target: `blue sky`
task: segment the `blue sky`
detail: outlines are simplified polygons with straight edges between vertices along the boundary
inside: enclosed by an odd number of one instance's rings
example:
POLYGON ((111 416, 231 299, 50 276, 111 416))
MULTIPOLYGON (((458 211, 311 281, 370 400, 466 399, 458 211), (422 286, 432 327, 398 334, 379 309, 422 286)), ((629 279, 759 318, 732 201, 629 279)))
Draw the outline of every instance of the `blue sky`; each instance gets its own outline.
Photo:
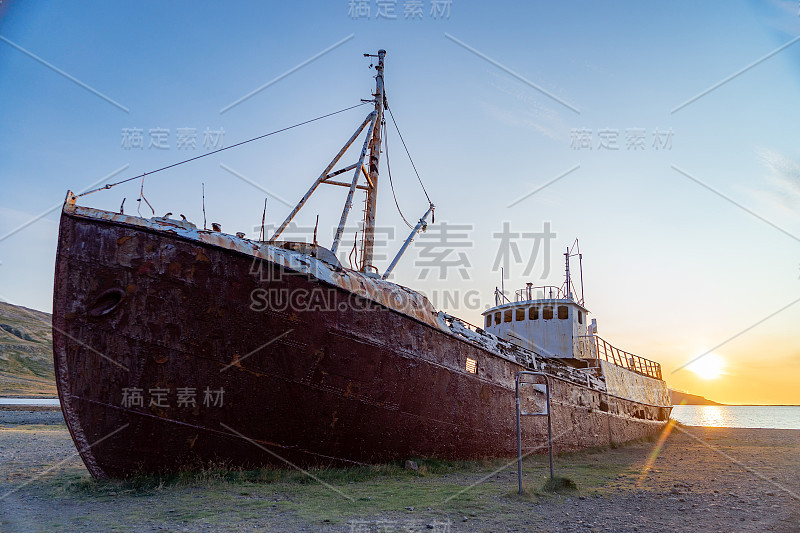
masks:
MULTIPOLYGON (((444 279, 419 279, 419 247, 414 247, 396 271, 395 281, 428 293, 440 306, 446 294, 460 303, 443 307, 476 324, 500 277, 493 269, 500 241, 492 237, 508 222, 513 232, 538 232, 548 221, 555 233, 549 270, 540 254, 529 277, 521 276, 526 264, 512 262, 505 288, 562 282, 561 250, 578 236, 584 256, 587 306, 598 320, 602 337, 625 349, 661 361, 669 372, 800 298, 800 68, 800 41, 758 62, 800 35, 798 2, 492 2, 451 1, 449 17, 431 16, 431 0, 424 0, 422 18, 404 19, 405 0, 394 2, 397 19, 376 18, 379 1, 370 1, 370 18, 349 16, 349 0, 220 4, 188 2, 68 3, 3 1, 0 5, 0 297, 13 303, 50 311, 58 209, 13 234, 7 234, 63 201, 67 189, 80 190, 119 169, 112 182, 204 153, 203 132, 224 130, 224 146, 352 105, 369 96, 374 82, 363 53, 385 48, 387 97, 436 208, 437 222, 469 225, 468 280, 452 269, 444 279), (221 114, 222 109, 329 48, 328 52, 221 114), (126 149, 121 142, 124 128, 143 130, 144 149, 126 149), (148 148, 150 129, 169 129, 168 149, 148 148), (177 148, 178 128, 197 131, 197 148, 177 148), (625 137, 636 128, 645 130, 644 148, 627 150, 625 137), (600 131, 616 132, 618 150, 599 149, 600 131), (671 146, 654 149, 654 130, 671 133, 671 146), (579 129, 587 133, 593 149, 573 144, 579 129), (573 168, 570 173, 516 204, 521 198, 573 168), (677 110, 679 106, 715 86, 710 92, 677 110)), ((202 225, 201 183, 205 183, 207 216, 228 231, 256 235, 266 190, 269 194, 268 223, 280 223, 306 189, 368 112, 364 107, 146 178, 145 194, 160 216, 171 210, 202 225)), ((714 350, 729 362, 724 378, 705 382, 684 370, 668 376, 669 384, 730 402, 800 403, 794 384, 800 376, 800 345, 797 338, 798 302, 714 350)), ((416 220, 428 206, 390 123, 390 157, 397 198, 407 218, 416 220)), ((321 190, 297 219, 302 226, 312 224, 317 214, 328 233, 338 221, 345 190, 321 190)), ((135 211, 140 181, 82 198, 85 205, 116 210, 125 197, 127 213, 135 211)), ((394 205, 384 169, 378 224, 395 229, 395 241, 383 252, 391 255, 407 233, 394 205)), ((526 262, 533 242, 521 240, 518 244, 526 262)))

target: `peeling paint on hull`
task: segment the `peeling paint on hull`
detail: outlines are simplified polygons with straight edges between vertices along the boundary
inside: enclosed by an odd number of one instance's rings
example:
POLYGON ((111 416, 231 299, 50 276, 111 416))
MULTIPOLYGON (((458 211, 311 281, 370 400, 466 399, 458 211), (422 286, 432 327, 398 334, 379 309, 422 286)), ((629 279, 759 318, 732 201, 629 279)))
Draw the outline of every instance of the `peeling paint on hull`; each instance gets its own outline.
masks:
MULTIPOLYGON (((254 252, 230 246, 231 236, 199 238, 180 231, 163 231, 110 214, 103 217, 66 207, 61 219, 56 268, 53 323, 55 368, 62 407, 70 432, 90 473, 96 477, 122 477, 141 472, 159 472, 196 467, 213 460, 247 468, 263 465, 371 463, 420 456, 461 459, 515 455, 514 378, 518 371, 532 368, 443 329, 420 299, 409 314, 398 312, 370 294, 350 271, 338 273, 352 281, 352 293, 334 279, 321 279, 291 269, 283 259, 265 258, 266 279, 252 274, 254 252), (310 311, 275 308, 252 310, 251 295, 260 288, 292 294, 323 290, 325 303, 310 311), (177 405, 178 388, 195 388, 197 405, 177 405), (224 391, 221 405, 203 405, 204 389, 224 391), (124 405, 125 390, 143 390, 143 406, 124 405), (167 389, 169 408, 151 404, 153 389, 167 389), (466 357, 477 360, 477 375, 465 371, 466 357)), ((560 378, 552 380, 553 426, 556 452, 620 442, 659 432, 666 422, 671 407, 636 403, 575 382, 562 362, 549 360, 538 366, 560 378)), ((542 416, 523 419, 523 447, 546 449, 546 423, 542 416)))

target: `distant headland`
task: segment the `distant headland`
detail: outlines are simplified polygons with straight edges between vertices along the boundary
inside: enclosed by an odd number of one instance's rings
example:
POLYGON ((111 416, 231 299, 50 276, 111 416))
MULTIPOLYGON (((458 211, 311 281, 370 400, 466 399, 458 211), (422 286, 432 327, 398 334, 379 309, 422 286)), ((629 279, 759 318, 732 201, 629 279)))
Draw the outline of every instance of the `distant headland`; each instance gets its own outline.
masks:
POLYGON ((689 405, 727 405, 721 403, 715 402, 702 396, 687 393, 670 389, 670 392, 673 405, 678 405, 682 404, 689 405))

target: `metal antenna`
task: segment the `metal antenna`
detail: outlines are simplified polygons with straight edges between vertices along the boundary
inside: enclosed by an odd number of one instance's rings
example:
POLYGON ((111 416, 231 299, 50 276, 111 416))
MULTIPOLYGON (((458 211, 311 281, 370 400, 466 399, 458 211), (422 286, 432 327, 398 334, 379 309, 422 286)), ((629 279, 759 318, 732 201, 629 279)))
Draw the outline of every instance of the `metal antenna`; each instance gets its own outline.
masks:
POLYGON ((504 270, 502 266, 501 269, 501 294, 503 299, 505 299, 504 284, 504 270))
POLYGON ((578 254, 579 260, 580 277, 581 287, 581 303, 583 306, 585 302, 584 295, 583 273, 582 271, 582 254, 580 253, 578 254))
POLYGON ((565 260, 566 282, 566 295, 567 299, 572 299, 571 285, 571 281, 569 263, 570 251, 568 247, 565 254, 565 260))

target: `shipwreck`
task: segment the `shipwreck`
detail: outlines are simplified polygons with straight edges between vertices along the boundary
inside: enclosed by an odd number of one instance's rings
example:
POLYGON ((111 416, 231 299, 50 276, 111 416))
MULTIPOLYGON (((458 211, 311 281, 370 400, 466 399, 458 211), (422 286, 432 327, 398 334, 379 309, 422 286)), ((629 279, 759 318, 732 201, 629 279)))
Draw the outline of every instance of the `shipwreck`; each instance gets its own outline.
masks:
MULTIPOLYGON (((516 455, 515 378, 520 371, 539 371, 549 376, 554 444, 560 451, 617 443, 658 433, 669 419, 671 405, 659 364, 617 349, 601 339, 570 276, 568 249, 565 285, 561 287, 524 287, 510 298, 499 291, 480 328, 434 308, 423 294, 388 280, 389 274, 414 236, 426 226, 433 204, 413 229, 396 259, 383 273, 372 263, 383 124, 387 103, 384 87, 384 50, 374 55, 376 87, 368 103, 370 112, 271 238, 249 239, 167 216, 150 218, 86 207, 69 191, 61 215, 55 273, 53 316, 54 359, 60 401, 69 430, 89 472, 96 477, 123 477, 145 472, 168 472, 215 463, 247 468, 264 465, 363 464, 417 457, 457 459, 516 455), (338 230, 331 245, 281 241, 281 233, 321 184, 348 189, 338 230), (357 266, 343 267, 336 255, 355 195, 364 193, 366 202, 357 266), (344 166, 339 160, 363 136, 357 162, 344 166)), ((539 416, 523 420, 522 442, 525 449, 547 451, 545 421, 539 416)), ((533 405, 541 403, 542 390, 530 388, 523 399, 533 405)))

